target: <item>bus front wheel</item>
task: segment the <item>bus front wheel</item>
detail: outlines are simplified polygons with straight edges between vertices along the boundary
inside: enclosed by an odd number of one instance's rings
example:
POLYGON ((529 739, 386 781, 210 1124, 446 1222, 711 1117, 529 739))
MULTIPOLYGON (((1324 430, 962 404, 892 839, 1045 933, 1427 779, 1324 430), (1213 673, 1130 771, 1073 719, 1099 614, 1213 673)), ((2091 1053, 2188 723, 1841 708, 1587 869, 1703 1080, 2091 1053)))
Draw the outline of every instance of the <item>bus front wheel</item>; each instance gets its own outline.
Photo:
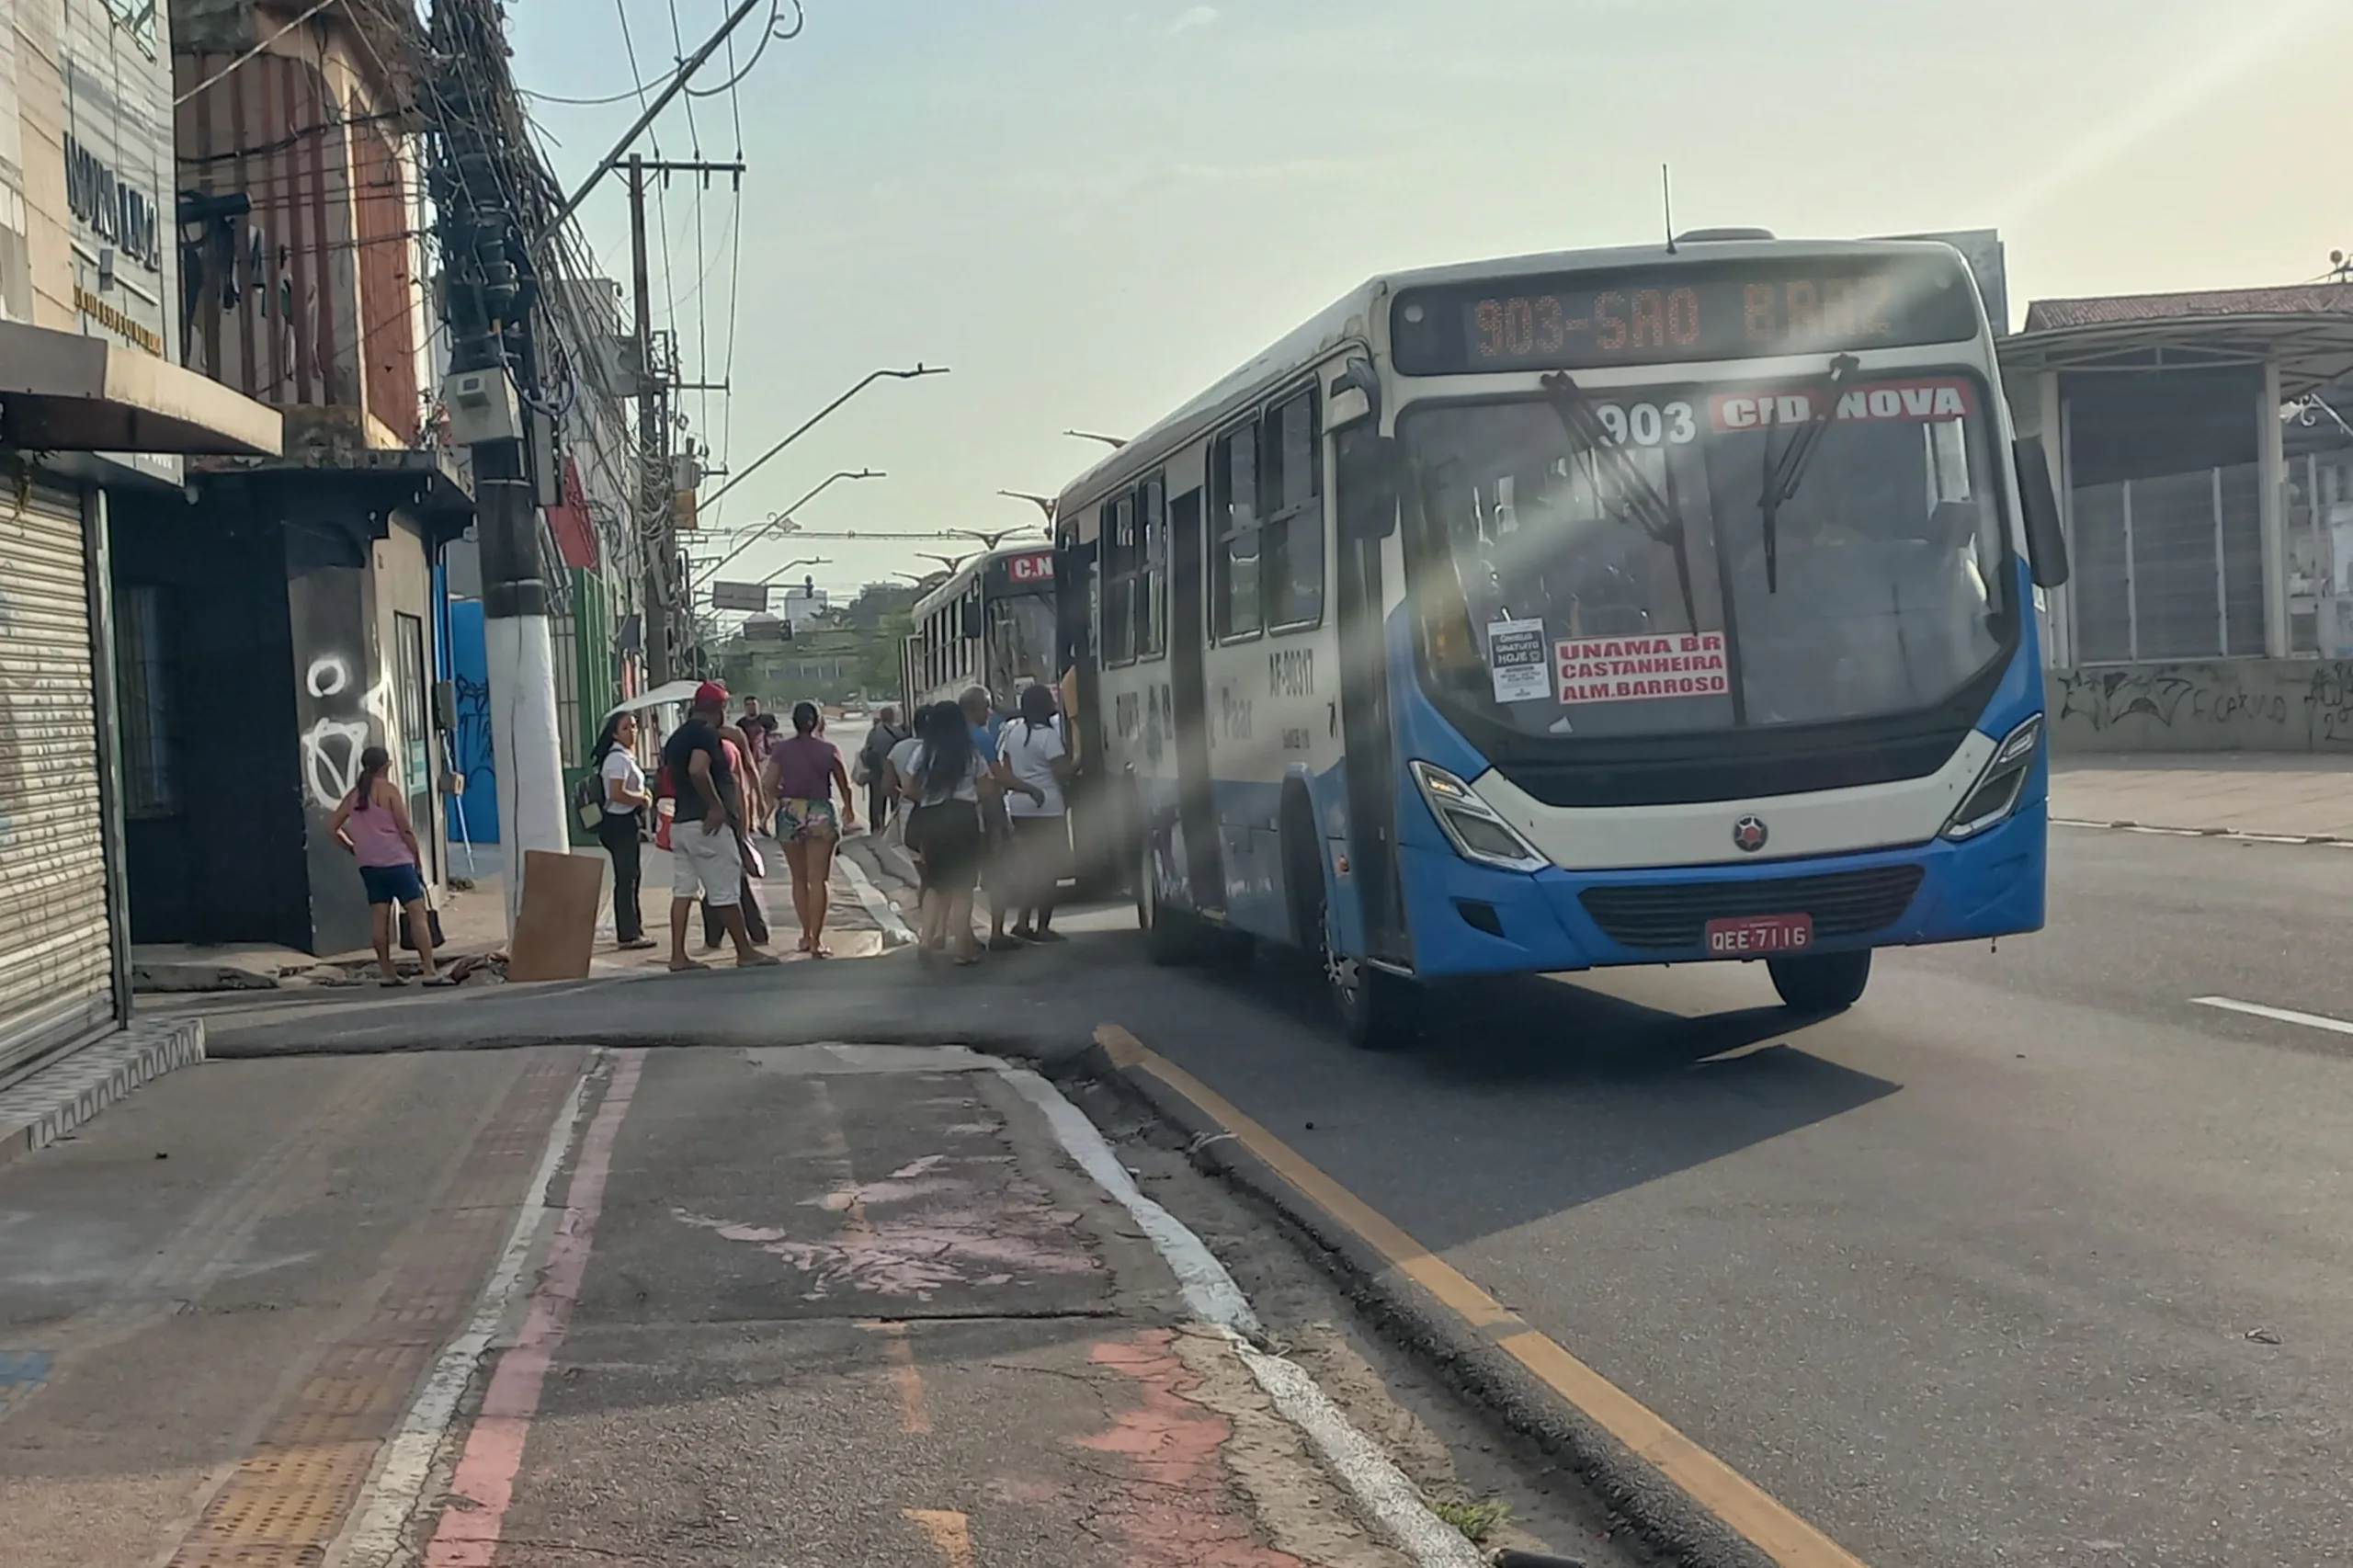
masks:
POLYGON ((1863 994, 1870 971, 1872 953, 1870 949, 1768 960, 1768 971, 1777 993, 1787 1006, 1802 1013, 1835 1013, 1849 1007, 1863 994))
POLYGON ((1336 952, 1331 941, 1327 912, 1320 894, 1313 911, 1314 952, 1347 1042, 1355 1049, 1378 1051, 1402 1049, 1418 1039, 1422 1018, 1423 987, 1417 983, 1336 952))

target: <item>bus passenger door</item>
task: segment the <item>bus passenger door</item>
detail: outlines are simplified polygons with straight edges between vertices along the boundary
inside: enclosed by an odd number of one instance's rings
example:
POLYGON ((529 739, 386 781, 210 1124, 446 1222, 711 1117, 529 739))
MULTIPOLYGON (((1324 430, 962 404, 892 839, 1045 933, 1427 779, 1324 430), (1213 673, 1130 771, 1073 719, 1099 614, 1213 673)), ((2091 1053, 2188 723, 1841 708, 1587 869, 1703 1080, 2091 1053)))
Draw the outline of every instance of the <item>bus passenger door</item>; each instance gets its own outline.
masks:
POLYGON ((1386 666, 1382 558, 1386 534, 1393 531, 1394 502, 1383 472, 1378 437, 1369 422, 1342 430, 1336 437, 1339 528, 1336 570, 1341 665, 1341 705, 1348 817, 1349 884, 1357 891, 1367 957, 1410 966, 1411 946, 1404 915, 1396 859, 1396 773, 1386 666), (1381 527, 1376 514, 1389 508, 1392 528, 1381 527))
POLYGON ((1187 851, 1187 871, 1195 909, 1222 913, 1224 907, 1222 870, 1211 768, 1203 650, 1205 637, 1203 492, 1197 487, 1170 501, 1170 694, 1176 728, 1179 820, 1187 851))

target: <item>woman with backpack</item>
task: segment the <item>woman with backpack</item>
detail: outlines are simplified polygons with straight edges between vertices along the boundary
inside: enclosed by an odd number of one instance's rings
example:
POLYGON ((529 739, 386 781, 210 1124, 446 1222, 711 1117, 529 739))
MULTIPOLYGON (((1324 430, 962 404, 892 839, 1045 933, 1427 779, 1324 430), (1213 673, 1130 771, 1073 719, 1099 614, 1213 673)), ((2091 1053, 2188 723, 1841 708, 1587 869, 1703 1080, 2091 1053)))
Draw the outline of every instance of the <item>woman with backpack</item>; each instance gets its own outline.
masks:
POLYGON ((384 986, 396 987, 404 983, 392 957, 395 905, 405 911, 425 983, 433 986, 447 983, 436 970, 430 911, 420 869, 422 857, 402 790, 389 778, 390 754, 382 745, 369 745, 361 753, 361 776, 333 813, 329 832, 355 856, 370 908, 372 938, 384 986))
POLYGON ((1022 942, 1052 943, 1066 939, 1050 926, 1067 857, 1065 787, 1072 772, 1051 687, 1036 682, 1021 689, 1018 718, 1000 732, 998 774, 1011 826, 1009 891, 1014 920, 1009 935, 1022 942))

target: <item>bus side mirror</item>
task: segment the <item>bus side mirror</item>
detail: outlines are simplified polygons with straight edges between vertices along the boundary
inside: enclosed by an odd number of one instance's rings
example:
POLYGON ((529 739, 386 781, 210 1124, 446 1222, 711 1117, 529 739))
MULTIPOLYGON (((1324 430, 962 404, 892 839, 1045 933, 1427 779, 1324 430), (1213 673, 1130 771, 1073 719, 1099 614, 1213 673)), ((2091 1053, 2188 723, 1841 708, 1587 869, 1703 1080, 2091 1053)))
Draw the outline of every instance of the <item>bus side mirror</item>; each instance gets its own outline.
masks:
POLYGON ((2062 515, 2043 443, 2038 436, 2017 439, 2014 453, 2032 580, 2039 587, 2054 588, 2066 583, 2070 574, 2062 515))

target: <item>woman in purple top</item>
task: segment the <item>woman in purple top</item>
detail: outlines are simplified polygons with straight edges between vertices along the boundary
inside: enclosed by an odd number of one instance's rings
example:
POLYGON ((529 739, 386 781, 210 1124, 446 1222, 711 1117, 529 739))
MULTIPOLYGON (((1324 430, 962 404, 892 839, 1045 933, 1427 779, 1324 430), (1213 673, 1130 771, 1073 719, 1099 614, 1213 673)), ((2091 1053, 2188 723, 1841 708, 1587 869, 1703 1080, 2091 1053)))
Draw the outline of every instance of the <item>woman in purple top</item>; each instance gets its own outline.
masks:
POLYGON ((440 984, 430 932, 430 915, 420 870, 421 856, 403 792, 389 778, 390 755, 384 746, 369 745, 361 753, 361 776, 333 814, 329 831, 345 847, 354 853, 370 906, 373 944, 385 986, 400 986, 403 982, 392 954, 394 906, 405 908, 426 984, 440 984))
POLYGON ((813 702, 801 701, 790 711, 794 735, 776 742, 768 752, 765 767, 775 809, 775 834, 791 870, 794 906, 803 930, 799 947, 815 959, 829 956, 821 940, 829 904, 829 872, 842 824, 858 825, 850 782, 837 748, 820 735, 822 714, 813 702), (837 821, 833 796, 838 787, 843 812, 837 821))

